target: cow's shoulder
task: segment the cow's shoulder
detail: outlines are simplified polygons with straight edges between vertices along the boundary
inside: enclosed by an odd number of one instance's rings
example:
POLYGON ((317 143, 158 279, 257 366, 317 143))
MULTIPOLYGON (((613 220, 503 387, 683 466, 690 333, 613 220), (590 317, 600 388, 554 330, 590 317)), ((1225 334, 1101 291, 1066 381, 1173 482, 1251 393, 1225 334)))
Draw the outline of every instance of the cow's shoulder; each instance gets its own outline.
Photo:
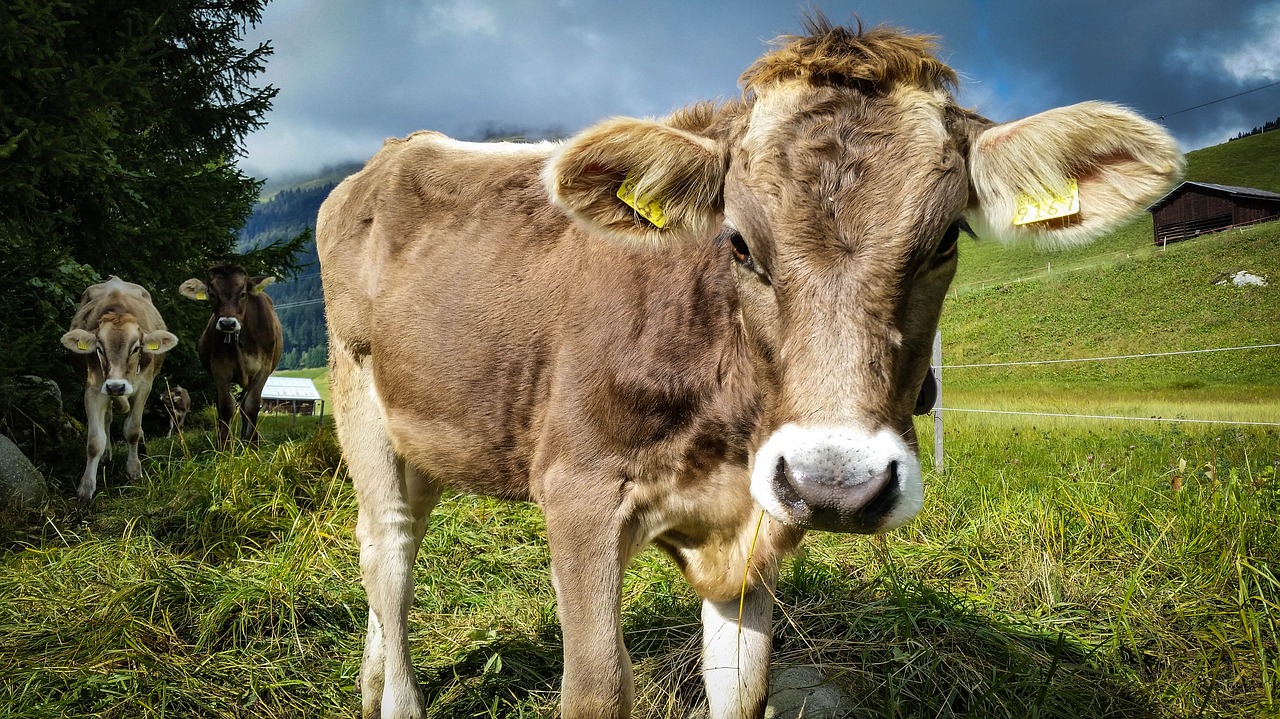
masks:
POLYGON ((144 331, 149 331, 168 328, 153 303, 150 293, 140 285, 122 280, 112 275, 107 281, 89 286, 82 294, 81 305, 72 323, 73 328, 84 329, 93 329, 105 313, 110 312, 132 315, 144 331))

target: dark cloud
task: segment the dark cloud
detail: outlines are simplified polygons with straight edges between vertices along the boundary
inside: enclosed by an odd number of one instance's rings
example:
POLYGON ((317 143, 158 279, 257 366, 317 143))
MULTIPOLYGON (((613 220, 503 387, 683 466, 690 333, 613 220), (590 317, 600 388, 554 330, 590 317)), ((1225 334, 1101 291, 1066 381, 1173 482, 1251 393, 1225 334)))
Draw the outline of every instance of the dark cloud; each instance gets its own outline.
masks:
MULTIPOLYGON (((275 0, 246 42, 271 41, 276 50, 264 79, 281 90, 266 128, 247 139, 246 170, 264 176, 313 171, 327 164, 368 158, 384 138, 426 128, 473 138, 492 128, 569 132, 609 115, 658 115, 697 99, 735 96, 737 75, 779 34, 799 32, 806 5, 769 1, 688 3, 684 0, 619 3, 602 0, 425 0, 397 2, 275 0)), ((1122 102, 1153 118, 1162 117, 1186 150, 1217 143, 1280 115, 1280 85, 1194 110, 1179 111, 1280 80, 1280 0, 1240 2, 1082 0, 1052 4, 1007 0, 912 2, 816 2, 833 21, 868 25, 888 24, 940 36, 940 55, 962 74, 962 102, 999 121, 1090 98, 1122 102)))

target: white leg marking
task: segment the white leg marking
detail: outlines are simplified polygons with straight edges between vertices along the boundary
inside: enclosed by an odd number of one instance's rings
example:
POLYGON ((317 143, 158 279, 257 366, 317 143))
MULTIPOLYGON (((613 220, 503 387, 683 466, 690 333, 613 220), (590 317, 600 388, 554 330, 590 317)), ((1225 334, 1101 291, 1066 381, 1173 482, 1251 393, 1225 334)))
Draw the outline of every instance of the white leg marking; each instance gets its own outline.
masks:
POLYGON ((709 706, 709 719, 725 719, 754 716, 762 709, 767 696, 773 601, 770 587, 761 585, 746 593, 742 600, 719 602, 704 600, 702 611, 703 633, 703 674, 709 706))

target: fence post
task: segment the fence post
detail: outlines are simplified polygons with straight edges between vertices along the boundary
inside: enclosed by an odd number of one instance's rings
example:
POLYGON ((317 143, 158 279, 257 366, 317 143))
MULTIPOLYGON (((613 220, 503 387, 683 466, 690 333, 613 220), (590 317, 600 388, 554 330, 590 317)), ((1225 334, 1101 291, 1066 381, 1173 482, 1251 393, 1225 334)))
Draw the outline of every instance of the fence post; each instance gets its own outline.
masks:
POLYGON ((936 332, 933 345, 932 360, 936 385, 936 394, 935 405, 933 409, 934 419, 934 470, 939 474, 943 473, 944 461, 942 402, 942 342, 940 330, 936 332))

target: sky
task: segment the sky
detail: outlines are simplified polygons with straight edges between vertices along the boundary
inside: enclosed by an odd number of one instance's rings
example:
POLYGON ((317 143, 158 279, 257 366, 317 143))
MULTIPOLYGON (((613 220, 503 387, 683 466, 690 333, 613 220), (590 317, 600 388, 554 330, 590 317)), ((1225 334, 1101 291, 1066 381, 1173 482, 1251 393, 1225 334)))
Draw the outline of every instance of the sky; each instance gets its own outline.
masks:
POLYGON ((287 182, 315 175, 329 167, 368 159, 386 139, 429 128, 462 139, 478 139, 490 132, 564 136, 615 115, 657 117, 698 100, 737 98, 739 74, 779 35, 802 33, 804 13, 815 7, 835 23, 892 26, 938 37, 939 54, 962 78, 958 101, 998 123, 1093 98, 1122 103, 1169 128, 1184 151, 1217 144, 1280 116, 1280 0, 1076 0, 1052 3, 1026 0, 737 0, 640 0, 272 0, 259 24, 245 31, 245 46, 269 42, 275 51, 256 83, 279 89, 265 127, 247 136, 240 165, 250 176, 287 182))

